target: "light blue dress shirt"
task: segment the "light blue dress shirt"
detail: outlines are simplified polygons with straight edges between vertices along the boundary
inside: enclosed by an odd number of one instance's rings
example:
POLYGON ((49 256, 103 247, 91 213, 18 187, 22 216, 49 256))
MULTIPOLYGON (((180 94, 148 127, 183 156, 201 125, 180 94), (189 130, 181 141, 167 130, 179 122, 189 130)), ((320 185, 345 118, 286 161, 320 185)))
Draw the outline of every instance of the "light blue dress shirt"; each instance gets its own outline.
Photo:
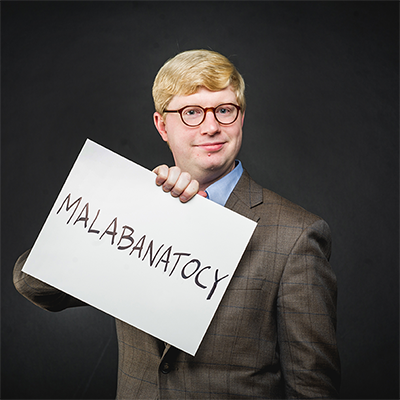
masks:
POLYGON ((210 200, 224 206, 230 195, 240 178, 243 172, 243 168, 241 163, 239 160, 235 160, 236 164, 235 168, 228 174, 208 187, 206 190, 207 196, 210 200))

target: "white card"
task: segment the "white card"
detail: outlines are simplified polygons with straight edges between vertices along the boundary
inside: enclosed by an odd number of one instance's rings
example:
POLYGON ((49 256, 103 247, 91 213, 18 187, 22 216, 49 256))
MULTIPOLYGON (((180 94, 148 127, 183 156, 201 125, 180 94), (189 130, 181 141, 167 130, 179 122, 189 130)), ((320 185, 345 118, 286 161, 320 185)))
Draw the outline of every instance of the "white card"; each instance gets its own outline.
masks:
POLYGON ((24 272, 53 286, 192 355, 195 354, 230 281, 256 226, 255 222, 199 196, 184 204, 156 185, 154 173, 87 139, 40 233, 24 267, 24 272))

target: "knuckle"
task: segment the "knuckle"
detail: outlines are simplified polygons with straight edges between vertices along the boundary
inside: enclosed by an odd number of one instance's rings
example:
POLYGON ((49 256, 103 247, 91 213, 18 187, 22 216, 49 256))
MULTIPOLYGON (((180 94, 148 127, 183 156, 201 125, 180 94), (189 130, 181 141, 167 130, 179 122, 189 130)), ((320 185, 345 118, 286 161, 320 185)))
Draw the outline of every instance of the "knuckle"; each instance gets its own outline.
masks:
POLYGON ((160 166, 155 167, 152 172, 154 172, 158 176, 164 178, 168 175, 168 167, 165 165, 158 165, 160 166))
POLYGON ((159 168, 159 172, 163 177, 167 177, 168 175, 168 166, 166 165, 161 165, 159 168))
POLYGON ((181 172, 180 168, 176 166, 172 166, 171 168, 170 166, 170 171, 176 174, 180 174, 181 172))
POLYGON ((191 188, 197 192, 199 189, 199 182, 196 180, 191 180, 190 184, 191 188))
POLYGON ((189 182, 191 181, 191 175, 187 172, 182 172, 181 174, 181 178, 186 181, 189 182))

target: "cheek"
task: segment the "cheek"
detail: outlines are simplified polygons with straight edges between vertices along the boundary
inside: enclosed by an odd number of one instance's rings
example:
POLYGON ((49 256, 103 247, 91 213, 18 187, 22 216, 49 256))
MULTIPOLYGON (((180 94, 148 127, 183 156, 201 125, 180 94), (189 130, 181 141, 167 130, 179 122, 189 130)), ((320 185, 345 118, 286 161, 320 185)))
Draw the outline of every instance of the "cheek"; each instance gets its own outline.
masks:
POLYGON ((240 147, 242 142, 242 132, 240 128, 239 130, 238 130, 232 134, 232 138, 235 142, 236 147, 240 147))
POLYGON ((179 129, 175 129, 170 131, 172 134, 169 135, 169 140, 171 144, 172 142, 177 149, 177 150, 186 151, 195 144, 196 138, 196 133, 190 130, 184 129, 186 128, 179 127, 179 129))
POLYGON ((174 154, 178 154, 183 156, 189 152, 190 148, 190 143, 189 138, 184 135, 182 135, 175 133, 174 135, 170 135, 169 138, 169 144, 170 148, 174 154))
POLYGON ((238 146, 240 149, 242 142, 242 135, 240 135, 240 137, 238 139, 238 146))

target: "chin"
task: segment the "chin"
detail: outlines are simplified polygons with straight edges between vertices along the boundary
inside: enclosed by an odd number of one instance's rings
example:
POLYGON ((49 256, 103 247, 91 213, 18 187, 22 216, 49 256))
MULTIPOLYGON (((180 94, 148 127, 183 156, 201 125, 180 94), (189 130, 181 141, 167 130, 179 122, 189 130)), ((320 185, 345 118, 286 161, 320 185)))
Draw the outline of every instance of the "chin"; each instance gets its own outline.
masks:
POLYGON ((222 174, 224 171, 224 170, 229 169, 228 165, 230 165, 230 163, 226 161, 217 160, 211 161, 211 159, 208 163, 206 162, 204 166, 205 169, 209 171, 216 171, 221 170, 222 174))

